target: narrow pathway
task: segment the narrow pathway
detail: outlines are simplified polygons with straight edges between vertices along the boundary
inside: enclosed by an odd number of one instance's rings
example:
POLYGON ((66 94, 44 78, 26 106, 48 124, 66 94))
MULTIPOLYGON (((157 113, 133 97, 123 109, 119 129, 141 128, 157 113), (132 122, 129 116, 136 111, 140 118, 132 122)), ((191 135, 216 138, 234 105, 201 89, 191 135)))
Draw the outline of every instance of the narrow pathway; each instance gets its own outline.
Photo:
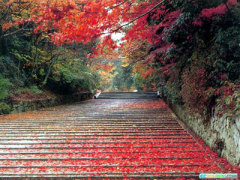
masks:
POLYGON ((174 178, 190 178, 197 179, 200 172, 227 172, 219 164, 214 153, 199 140, 189 132, 175 116, 164 102, 158 99, 154 99, 152 94, 145 94, 145 100, 143 94, 137 96, 128 94, 130 99, 115 99, 121 96, 105 95, 100 96, 101 99, 91 100, 74 104, 45 109, 38 111, 12 115, 0 116, 0 177, 67 177, 84 178, 88 177, 109 178, 141 178, 145 179, 174 178))

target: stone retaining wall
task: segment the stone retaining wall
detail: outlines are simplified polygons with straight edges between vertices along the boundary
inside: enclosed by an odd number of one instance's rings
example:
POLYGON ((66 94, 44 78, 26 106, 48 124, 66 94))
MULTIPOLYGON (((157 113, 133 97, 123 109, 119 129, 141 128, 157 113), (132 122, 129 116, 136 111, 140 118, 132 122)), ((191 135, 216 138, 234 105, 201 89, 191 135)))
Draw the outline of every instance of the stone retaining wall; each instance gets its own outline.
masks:
POLYGON ((234 118, 230 118, 226 116, 219 117, 217 114, 217 109, 215 110, 215 114, 207 124, 204 120, 198 116, 193 114, 190 114, 183 106, 175 104, 170 104, 171 108, 181 120, 198 135, 214 150, 223 157, 227 158, 227 159, 231 164, 240 166, 240 117, 234 118))
POLYGON ((63 104, 74 102, 81 101, 85 100, 90 99, 94 96, 93 95, 92 93, 83 93, 79 94, 65 96, 61 96, 53 98, 40 100, 33 101, 29 101, 13 102, 10 104, 9 105, 11 109, 11 113, 17 113, 29 111, 37 110, 37 109, 50 107, 63 104))

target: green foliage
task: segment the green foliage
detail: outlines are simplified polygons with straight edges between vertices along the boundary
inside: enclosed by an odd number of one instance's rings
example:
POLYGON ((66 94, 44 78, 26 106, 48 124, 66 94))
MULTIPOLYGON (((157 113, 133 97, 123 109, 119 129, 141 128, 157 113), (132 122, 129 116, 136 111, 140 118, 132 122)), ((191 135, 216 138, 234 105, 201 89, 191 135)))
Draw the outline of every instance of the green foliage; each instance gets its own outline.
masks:
POLYGON ((83 65, 79 62, 79 59, 75 59, 69 64, 60 64, 62 65, 57 64, 55 65, 51 75, 48 81, 47 85, 51 90, 61 94, 64 94, 75 93, 79 91, 93 91, 98 88, 99 84, 99 76, 95 73, 90 70, 87 66, 83 65))
POLYGON ((240 33, 239 35, 240 27, 238 26, 231 26, 233 27, 219 29, 215 37, 216 38, 215 43, 213 48, 215 51, 214 55, 215 55, 220 58, 215 61, 214 64, 214 68, 217 70, 223 72, 221 73, 226 73, 230 80, 234 81, 238 79, 240 79, 240 60, 239 62, 240 56, 240 33))
POLYGON ((7 98, 9 95, 8 89, 11 85, 12 87, 12 84, 9 80, 9 79, 4 78, 0 73, 0 100, 3 99, 7 98))
POLYGON ((32 85, 28 87, 21 87, 17 88, 15 92, 13 93, 18 94, 20 94, 28 92, 35 94, 39 94, 43 93, 43 91, 39 89, 40 88, 35 85, 32 85))
POLYGON ((14 85, 18 87, 19 86, 23 86, 24 84, 24 80, 26 80, 26 74, 22 72, 20 73, 18 66, 14 60, 14 59, 8 56, 0 56, 0 72, 2 72, 2 76, 3 75, 10 80, 14 85))
POLYGON ((236 103, 235 107, 233 111, 234 111, 234 114, 237 114, 235 115, 239 117, 240 115, 240 91, 238 90, 239 91, 235 92, 233 96, 235 96, 233 98, 235 99, 235 103, 236 103))
POLYGON ((219 92, 221 95, 217 100, 217 105, 221 107, 218 113, 219 113, 219 115, 223 114, 227 114, 230 116, 239 116, 240 114, 240 92, 239 88, 240 86, 238 85, 232 84, 234 83, 230 83, 227 85, 222 87, 220 92, 219 90, 219 92))
MULTIPOLYGON (((1 96, 5 97, 8 95, 15 95, 27 92, 35 94, 42 93, 42 88, 49 88, 61 92, 62 94, 67 93, 73 93, 79 90, 95 90, 99 85, 98 75, 87 67, 88 65, 85 55, 92 53, 93 49, 97 42, 91 42, 87 44, 78 43, 58 47, 50 42, 48 37, 43 31, 36 34, 32 34, 33 23, 24 24, 25 31, 20 31, 22 25, 16 26, 7 30, 7 33, 12 34, 9 36, 1 36, 2 31, 0 29, 0 71, 14 86, 14 88, 10 88, 10 93, 7 94, 7 82, 9 81, 1 81, 6 84, 6 85, 1 85, 1 96), (76 61, 72 59, 77 59, 76 61)), ((11 12, 5 17, 11 19, 11 12)))
POLYGON ((180 93, 178 93, 180 92, 176 90, 176 88, 169 86, 164 86, 163 89, 163 94, 167 97, 170 102, 171 103, 173 104, 178 103, 178 104, 182 102, 180 93))
POLYGON ((139 73, 136 73, 133 78, 133 84, 136 88, 138 91, 144 90, 143 89, 144 85, 145 87, 144 83, 144 79, 142 78, 141 77, 139 73))
POLYGON ((11 109, 9 105, 3 102, 0 102, 0 114, 5 114, 10 113, 11 109))
POLYGON ((127 90, 129 91, 133 84, 132 71, 132 65, 131 65, 124 67, 122 65, 122 61, 120 60, 116 60, 115 63, 116 68, 115 71, 116 75, 113 79, 112 89, 116 91, 123 91, 127 90))

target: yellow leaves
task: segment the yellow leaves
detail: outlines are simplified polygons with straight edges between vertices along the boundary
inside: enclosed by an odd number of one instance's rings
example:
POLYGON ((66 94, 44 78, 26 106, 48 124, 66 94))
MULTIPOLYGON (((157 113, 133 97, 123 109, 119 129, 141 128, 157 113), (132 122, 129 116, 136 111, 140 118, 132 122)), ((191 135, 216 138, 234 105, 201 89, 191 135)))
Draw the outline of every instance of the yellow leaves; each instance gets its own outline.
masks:
POLYGON ((130 61, 128 58, 126 58, 122 60, 122 65, 120 65, 124 68, 129 66, 131 62, 130 61))
POLYGON ((101 78, 101 82, 102 88, 103 86, 105 90, 109 90, 107 89, 112 87, 109 86, 111 86, 113 79, 116 75, 116 73, 106 71, 102 70, 98 70, 98 74, 99 74, 101 78))
POLYGON ((111 61, 103 61, 103 62, 100 60, 102 58, 100 57, 99 57, 100 59, 96 59, 94 61, 92 65, 91 64, 91 69, 99 74, 101 81, 101 88, 105 90, 110 90, 114 77, 118 74, 117 73, 115 70, 116 68, 111 61))
POLYGON ((124 68, 129 66, 130 64, 129 63, 125 63, 125 64, 120 65, 124 68))
POLYGON ((112 79, 112 74, 103 70, 99 70, 98 72, 101 77, 102 81, 106 82, 105 83, 110 81, 111 77, 112 79))
POLYGON ((139 73, 140 77, 143 78, 146 70, 146 65, 143 64, 139 62, 137 63, 136 63, 133 69, 133 74, 132 72, 133 75, 137 73, 139 73))
POLYGON ((26 22, 26 19, 28 19, 30 15, 32 9, 31 8, 31 2, 28 0, 16 1, 18 0, 10 0, 8 1, 0 1, 0 10, 3 15, 4 13, 4 17, 1 19, 0 23, 2 27, 2 31, 6 31, 13 27, 17 27, 20 24, 22 24, 26 22))
POLYGON ((134 41, 130 41, 125 44, 123 48, 123 53, 126 58, 127 56, 127 60, 128 58, 130 62, 143 61, 145 58, 147 54, 147 48, 149 44, 147 42, 143 41, 136 40, 134 41))
POLYGON ((62 65, 58 63, 54 64, 53 67, 57 69, 61 67, 62 65))
POLYGON ((2 31, 5 31, 9 29, 15 25, 11 22, 8 22, 2 25, 2 31))

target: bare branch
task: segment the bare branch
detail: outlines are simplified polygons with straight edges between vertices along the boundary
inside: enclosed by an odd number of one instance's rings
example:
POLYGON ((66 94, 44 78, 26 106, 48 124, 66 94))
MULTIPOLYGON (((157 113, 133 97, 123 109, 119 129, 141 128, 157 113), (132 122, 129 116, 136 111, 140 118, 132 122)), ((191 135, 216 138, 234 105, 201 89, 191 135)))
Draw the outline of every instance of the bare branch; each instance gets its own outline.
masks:
POLYGON ((5 34, 3 34, 0 38, 1 39, 6 37, 9 36, 13 35, 22 31, 31 31, 34 29, 21 29, 23 28, 19 29, 15 31, 5 34))

